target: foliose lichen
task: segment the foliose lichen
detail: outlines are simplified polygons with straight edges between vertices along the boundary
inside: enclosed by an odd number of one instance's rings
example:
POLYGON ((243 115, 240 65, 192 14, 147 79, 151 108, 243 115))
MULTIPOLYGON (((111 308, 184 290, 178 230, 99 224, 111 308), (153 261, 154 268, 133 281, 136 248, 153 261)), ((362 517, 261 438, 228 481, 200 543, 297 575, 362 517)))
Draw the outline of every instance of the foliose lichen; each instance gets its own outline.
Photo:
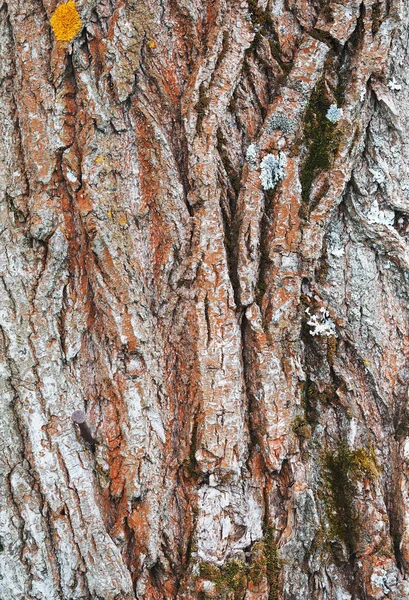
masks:
POLYGON ((310 318, 307 323, 310 327, 309 335, 315 336, 317 335, 330 337, 331 336, 337 337, 335 325, 331 319, 327 310, 323 307, 320 308, 318 313, 311 315, 308 306, 305 311, 310 318))
POLYGON ((271 133, 274 130, 280 130, 284 133, 287 134, 292 132, 294 128, 294 122, 290 118, 283 114, 276 113, 276 114, 271 115, 267 122, 266 129, 267 133, 271 133))
POLYGON ((73 0, 69 0, 68 2, 57 7, 50 20, 51 25, 56 39, 60 41, 70 41, 82 30, 82 20, 77 10, 75 2, 73 0))
POLYGON ((251 170, 252 168, 252 170, 258 167, 258 157, 259 149, 257 144, 255 143, 251 143, 247 149, 246 155, 246 159, 249 164, 251 170))
POLYGON ((393 91, 399 91, 402 89, 402 85, 396 81, 396 80, 394 76, 388 83, 387 85, 389 89, 390 89, 393 91))
POLYGON ((370 224, 379 224, 386 225, 390 227, 394 225, 395 219, 395 213, 393 210, 386 208, 383 210, 380 209, 377 201, 375 199, 373 203, 370 208, 370 209, 366 215, 367 219, 370 224))
POLYGON ((267 154, 262 160, 260 164, 261 171, 260 176, 261 184, 264 190, 269 190, 274 188, 277 183, 285 177, 285 169, 287 162, 286 156, 282 151, 276 157, 272 154, 267 154))
POLYGON ((341 119, 343 111, 335 104, 331 104, 327 111, 326 116, 326 117, 330 122, 335 123, 336 123, 341 119))

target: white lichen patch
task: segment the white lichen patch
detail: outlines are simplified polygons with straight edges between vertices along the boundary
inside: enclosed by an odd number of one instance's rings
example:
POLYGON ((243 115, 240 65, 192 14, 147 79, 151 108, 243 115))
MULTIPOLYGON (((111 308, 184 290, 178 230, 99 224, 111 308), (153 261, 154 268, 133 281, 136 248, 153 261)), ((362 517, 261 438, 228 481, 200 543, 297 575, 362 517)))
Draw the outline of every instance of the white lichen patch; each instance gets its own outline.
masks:
POLYGON ((330 248, 328 251, 328 253, 337 258, 341 258, 345 253, 344 248, 340 247, 333 247, 335 248, 330 248))
POLYGON ((378 167, 373 167, 375 168, 370 168, 369 171, 373 176, 374 181, 380 185, 384 184, 386 180, 386 177, 384 171, 378 167))
POLYGON ((343 111, 335 104, 331 104, 326 114, 326 118, 333 123, 336 123, 341 119, 343 111))
POLYGON ((389 226, 393 226, 395 219, 395 212, 390 209, 386 209, 382 210, 380 209, 377 201, 375 200, 366 216, 367 216, 368 222, 374 224, 381 224, 389 226))
POLYGON ((246 159, 249 164, 249 165, 252 170, 257 168, 258 164, 258 157, 259 149, 257 143, 253 143, 249 145, 249 146, 246 153, 246 159))
POLYGON ((330 337, 333 336, 337 337, 336 330, 334 322, 330 319, 329 312, 323 307, 321 307, 318 313, 311 315, 309 308, 306 308, 306 312, 310 319, 306 322, 310 327, 310 334, 313 336, 317 336, 317 335, 330 337))
POLYGON ((282 151, 276 157, 272 154, 267 154, 262 160, 260 164, 261 171, 260 176, 261 184, 264 190, 273 189, 277 183, 285 177, 285 169, 287 162, 286 156, 282 151))
POLYGON ((399 84, 396 80, 394 76, 388 83, 387 85, 389 89, 390 89, 393 91, 400 91, 402 88, 401 84, 399 84))

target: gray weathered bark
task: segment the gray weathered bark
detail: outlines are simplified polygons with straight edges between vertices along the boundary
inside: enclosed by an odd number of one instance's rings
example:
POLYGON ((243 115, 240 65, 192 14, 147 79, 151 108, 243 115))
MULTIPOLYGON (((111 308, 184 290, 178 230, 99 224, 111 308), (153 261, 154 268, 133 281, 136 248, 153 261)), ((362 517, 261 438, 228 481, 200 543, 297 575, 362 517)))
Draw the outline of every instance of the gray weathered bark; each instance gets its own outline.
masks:
POLYGON ((409 133, 408 4, 399 0, 351 2, 255 0, 78 0, 83 29, 72 41, 57 41, 50 26, 56 0, 0 0, 0 349, 1 378, 0 443, 0 571, 2 600, 157 599, 364 600, 408 598, 409 531, 408 298, 409 133))

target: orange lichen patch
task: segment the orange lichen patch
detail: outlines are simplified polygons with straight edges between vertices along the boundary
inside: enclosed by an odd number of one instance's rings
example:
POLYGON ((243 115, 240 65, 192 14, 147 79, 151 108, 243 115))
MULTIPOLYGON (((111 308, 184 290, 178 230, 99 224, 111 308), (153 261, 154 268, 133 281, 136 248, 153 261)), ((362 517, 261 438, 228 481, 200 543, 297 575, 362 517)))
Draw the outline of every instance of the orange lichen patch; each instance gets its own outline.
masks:
POLYGON ((50 21, 56 39, 60 41, 68 41, 73 39, 82 29, 82 21, 78 12, 74 0, 70 0, 66 3, 58 6, 51 18, 50 21))
POLYGON ((156 48, 156 44, 154 40, 152 40, 148 42, 148 44, 149 48, 153 49, 156 48))

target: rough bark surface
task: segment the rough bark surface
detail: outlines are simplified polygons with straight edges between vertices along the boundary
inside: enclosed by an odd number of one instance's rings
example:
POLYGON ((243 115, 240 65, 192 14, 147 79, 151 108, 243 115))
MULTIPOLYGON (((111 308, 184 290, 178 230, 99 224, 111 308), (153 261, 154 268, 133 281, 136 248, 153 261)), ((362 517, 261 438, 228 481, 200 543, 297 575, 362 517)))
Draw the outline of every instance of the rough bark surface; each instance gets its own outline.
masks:
POLYGON ((78 0, 83 29, 72 42, 57 42, 49 25, 56 0, 0 0, 0 596, 1 600, 157 599, 288 600, 403 600, 409 598, 409 414, 408 409, 409 361, 409 115, 408 2, 396 0, 78 0), (72 421, 73 411, 85 411, 87 430, 72 421))

